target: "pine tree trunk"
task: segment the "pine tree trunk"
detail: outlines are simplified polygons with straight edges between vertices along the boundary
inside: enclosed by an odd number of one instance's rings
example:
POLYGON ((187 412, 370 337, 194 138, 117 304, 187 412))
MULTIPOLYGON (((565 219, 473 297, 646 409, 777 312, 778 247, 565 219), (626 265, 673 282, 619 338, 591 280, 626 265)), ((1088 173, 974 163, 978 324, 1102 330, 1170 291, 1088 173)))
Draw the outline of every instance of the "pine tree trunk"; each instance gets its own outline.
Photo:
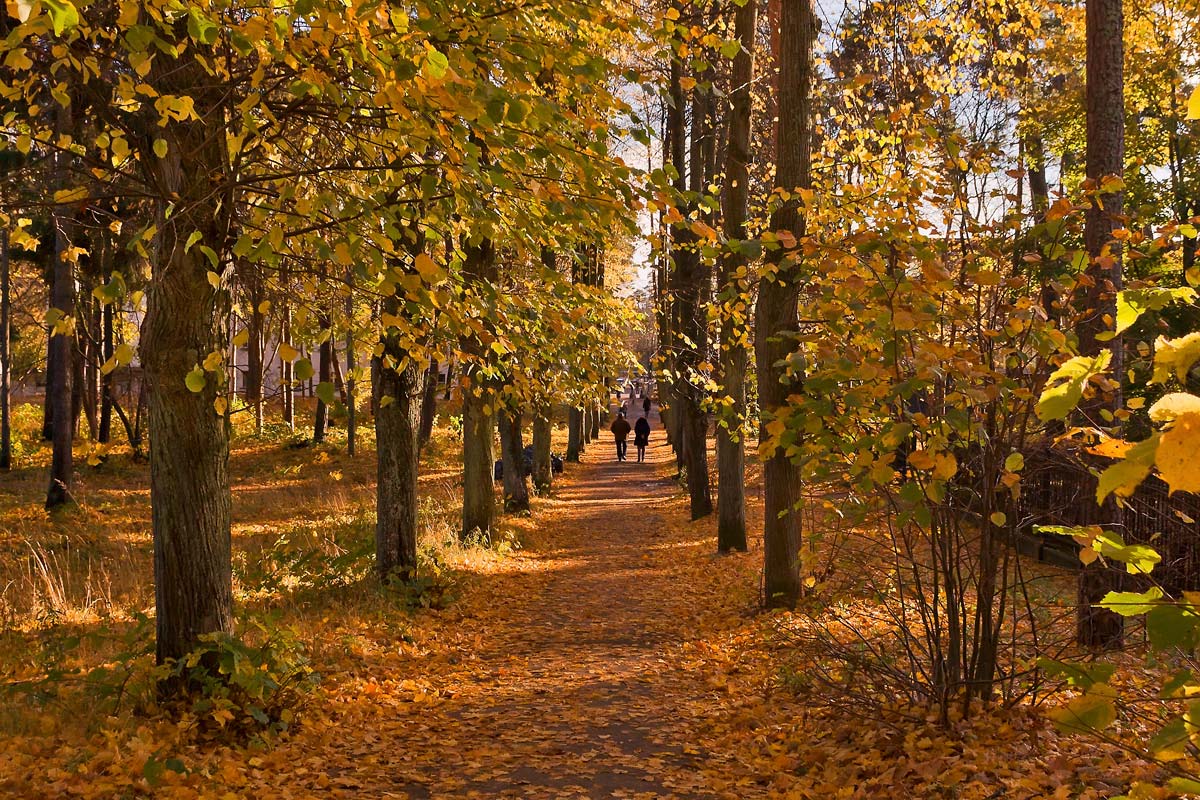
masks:
POLYGON ((219 253, 230 237, 234 201, 226 182, 225 94, 202 88, 212 85, 200 64, 185 54, 176 61, 158 54, 147 80, 160 94, 187 94, 195 99, 196 119, 155 128, 154 135, 167 141, 167 156, 143 161, 150 183, 163 193, 157 207, 157 237, 140 350, 148 392, 150 435, 150 474, 156 598, 157 661, 183 657, 196 647, 202 634, 233 631, 231 560, 231 498, 228 473, 229 449, 229 417, 215 413, 214 400, 223 393, 218 372, 208 372, 203 390, 193 393, 184 378, 210 352, 226 353, 231 302, 227 289, 214 289, 207 278, 212 266, 198 247, 188 247, 189 236, 195 231, 219 253))
POLYGON ((551 488, 553 481, 552 456, 552 426, 549 406, 538 410, 535 414, 533 425, 533 483, 539 493, 544 493, 551 488))
MULTIPOLYGON (((398 337, 393 336, 385 341, 386 365, 381 358, 373 359, 372 372, 376 381, 374 389, 377 469, 377 501, 376 550, 379 578, 385 584, 392 580, 408 581, 413 575, 417 565, 418 504, 418 467, 419 445, 417 437, 421 391, 420 371, 399 347, 398 337), (384 397, 392 399, 384 404, 384 397)), ((393 297, 387 301, 394 310, 399 306, 393 297)))
MULTIPOLYGON (((1086 108, 1087 128, 1086 177, 1099 189, 1107 176, 1122 177, 1124 162, 1123 0, 1086 0, 1086 108)), ((1116 314, 1116 295, 1122 286, 1122 261, 1119 243, 1112 239, 1112 230, 1122 226, 1123 197, 1120 191, 1102 191, 1086 211, 1084 238, 1089 257, 1087 276, 1091 282, 1082 299, 1082 318, 1077 326, 1080 354, 1094 356, 1107 346, 1112 352, 1110 371, 1118 383, 1124 379, 1122 338, 1118 336, 1105 344, 1099 335, 1109 329, 1116 314)), ((1095 607, 1109 591, 1121 590, 1120 573, 1097 561, 1080 569, 1077 638, 1082 645, 1107 649, 1121 648, 1124 634, 1123 616, 1109 610, 1095 607)), ((1123 405, 1119 388, 1110 396, 1081 404, 1085 424, 1105 426, 1101 411, 1116 411, 1123 405)), ((1111 499, 1102 508, 1102 524, 1107 528, 1121 526, 1122 512, 1111 499)))
MULTIPOLYGON (((48 510, 69 503, 73 471, 73 356, 72 337, 68 329, 51 331, 48 357, 47 404, 51 419, 52 455, 49 484, 45 505, 48 510)), ((72 317, 75 311, 74 265, 66 258, 72 235, 72 209, 66 205, 56 205, 52 217, 55 233, 55 252, 50 307, 63 317, 72 317)), ((68 183, 67 166, 68 153, 60 152, 55 156, 56 186, 64 189, 68 183)), ((57 124, 58 133, 63 136, 73 130, 70 110, 59 108, 57 124)))
MULTIPOLYGON (((810 187, 811 110, 810 103, 812 45, 814 38, 814 19, 810 0, 780 4, 779 71, 776 186, 794 195, 796 189, 810 187)), ((793 351, 785 335, 798 329, 799 274, 796 266, 801 254, 781 249, 772 253, 771 262, 775 269, 761 281, 756 312, 756 358, 762 422, 760 436, 767 441, 767 423, 786 406, 789 393, 803 378, 789 374, 781 364, 793 351)), ((764 456, 764 601, 767 607, 793 607, 801 594, 800 569, 801 524, 797 506, 801 498, 801 474, 781 447, 764 456)), ((798 241, 805 231, 798 200, 795 196, 772 213, 771 231, 791 233, 798 241)))
POLYGON ((422 448, 430 442, 436 413, 436 405, 440 364, 437 358, 432 358, 424 374, 424 383, 420 418, 419 441, 422 448))
POLYGON ((515 513, 529 510, 529 495, 524 468, 524 447, 522 431, 523 416, 520 411, 504 408, 499 413, 499 427, 502 457, 504 508, 507 513, 515 513))
MULTIPOLYGON (((474 535, 490 540, 494 514, 494 459, 493 448, 495 388, 491 380, 482 376, 477 364, 464 364, 465 382, 463 393, 463 520, 461 535, 464 540, 474 535)), ((479 244, 465 246, 464 272, 466 284, 494 285, 497 275, 494 249, 491 240, 483 239, 479 244)), ((461 342, 462 350, 478 360, 485 358, 485 349, 478 337, 467 335, 461 342)))

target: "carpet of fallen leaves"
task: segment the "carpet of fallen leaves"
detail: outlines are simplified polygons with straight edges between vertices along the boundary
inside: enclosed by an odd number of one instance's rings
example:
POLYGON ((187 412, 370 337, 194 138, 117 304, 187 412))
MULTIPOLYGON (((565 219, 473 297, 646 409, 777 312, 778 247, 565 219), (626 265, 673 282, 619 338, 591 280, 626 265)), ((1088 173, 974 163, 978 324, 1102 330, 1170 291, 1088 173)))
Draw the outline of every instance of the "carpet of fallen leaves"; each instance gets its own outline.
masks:
MULTIPOLYGON (((561 797, 830 798, 1100 798, 1119 793, 1133 780, 1153 776, 1151 768, 1096 740, 1060 736, 1029 709, 984 714, 951 730, 897 719, 864 719, 831 708, 811 707, 784 687, 770 631, 780 620, 756 613, 760 552, 716 557, 712 519, 690 524, 665 443, 656 432, 649 464, 615 463, 606 445, 591 446, 550 497, 538 499, 532 516, 507 522, 522 548, 465 561, 455 600, 443 610, 402 611, 353 596, 285 609, 306 638, 323 684, 295 728, 268 742, 251 745, 200 739, 187 724, 125 715, 84 725, 48 715, 3 734, 0 744, 0 797, 325 798, 561 797), (146 769, 172 759, 172 769, 146 769)), ((256 504, 242 482, 242 535, 269 535, 273 503, 256 504)), ((351 483, 368 481, 370 458, 334 465, 351 483)), ((335 493, 310 501, 348 503, 354 499, 335 493)))

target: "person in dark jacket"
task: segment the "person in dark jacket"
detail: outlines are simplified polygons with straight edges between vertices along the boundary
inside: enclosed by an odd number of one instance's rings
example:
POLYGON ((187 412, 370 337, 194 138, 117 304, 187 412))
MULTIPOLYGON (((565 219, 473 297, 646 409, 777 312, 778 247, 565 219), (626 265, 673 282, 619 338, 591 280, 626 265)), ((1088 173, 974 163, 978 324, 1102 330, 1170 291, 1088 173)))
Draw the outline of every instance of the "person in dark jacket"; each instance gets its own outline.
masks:
POLYGON ((634 427, 635 440, 634 443, 637 450, 637 461, 640 463, 645 461, 645 451, 648 444, 651 428, 649 423, 645 415, 639 418, 634 427))
POLYGON ((652 401, 649 393, 647 392, 644 397, 642 405, 645 416, 649 414, 651 409, 652 401))
POLYGON ((632 429, 625 416, 625 411, 621 410, 619 414, 610 427, 610 430, 613 434, 616 442, 617 460, 621 462, 626 461, 627 442, 626 439, 632 429))

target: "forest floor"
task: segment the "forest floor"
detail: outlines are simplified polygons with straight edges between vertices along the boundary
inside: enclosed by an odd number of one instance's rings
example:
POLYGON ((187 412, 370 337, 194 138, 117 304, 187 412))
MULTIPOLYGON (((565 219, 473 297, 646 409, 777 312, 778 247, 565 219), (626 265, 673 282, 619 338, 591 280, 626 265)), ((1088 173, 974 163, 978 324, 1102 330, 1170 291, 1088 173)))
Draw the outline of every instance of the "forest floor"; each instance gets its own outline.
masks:
MULTIPOLYGON (((412 609, 390 601, 366 584, 292 586, 264 601, 242 584, 241 603, 273 611, 297 631, 323 681, 290 731, 249 743, 198 729, 196 717, 173 723, 168 715, 119 713, 90 719, 69 701, 48 703, 33 716, 6 710, 0 732, 0 797, 359 798, 529 797, 706 798, 1098 798, 1116 795, 1134 778, 1151 775, 1149 767, 1094 739, 1061 736, 1030 710, 992 711, 945 731, 925 719, 863 718, 843 709, 815 704, 790 687, 777 635, 787 618, 757 612, 760 550, 753 534, 750 553, 716 556, 713 519, 690 523, 667 446, 657 425, 647 463, 617 463, 606 433, 525 517, 507 519, 503 548, 436 556, 445 562, 446 595, 412 609)), ((285 513, 258 480, 246 476, 235 483, 235 548, 257 554, 276 552, 257 541, 277 538, 285 513)), ((363 497, 335 493, 310 497, 311 515, 334 527, 363 497)), ((367 489, 372 458, 328 457, 317 469, 367 489)), ((451 516, 453 470, 434 468, 422 490, 447 502, 432 513, 451 516)), ((5 648, 45 646, 45 632, 11 631, 5 648)), ((263 466, 263 483, 277 483, 297 474, 277 463, 263 466)), ((759 516, 752 490, 749 519, 759 516)))

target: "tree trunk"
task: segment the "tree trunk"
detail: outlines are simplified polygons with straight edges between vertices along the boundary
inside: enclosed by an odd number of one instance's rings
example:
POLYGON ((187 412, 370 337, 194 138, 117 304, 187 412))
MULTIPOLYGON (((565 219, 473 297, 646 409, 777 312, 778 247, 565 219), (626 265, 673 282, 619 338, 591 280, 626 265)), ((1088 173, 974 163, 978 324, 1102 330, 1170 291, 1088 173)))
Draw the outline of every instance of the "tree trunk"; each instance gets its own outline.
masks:
MULTIPOLYGON (((795 190, 810 187, 811 125, 810 103, 812 43, 814 39, 814 19, 810 0, 782 3, 780 11, 776 187, 792 194, 792 199, 778 207, 771 216, 771 231, 789 233, 798 240, 804 235, 804 224, 795 190)), ((760 437, 768 442, 767 423, 786 407, 789 393, 801 383, 802 376, 789 373, 785 365, 793 349, 785 335, 798 329, 799 276, 797 267, 800 251, 779 249, 771 252, 771 268, 761 281, 756 312, 756 356, 762 423, 760 437)), ((800 596, 800 517, 797 506, 801 498, 801 474, 782 448, 774 448, 764 455, 764 601, 767 607, 793 607, 800 596)))
POLYGON ((7 471, 12 467, 10 391, 11 357, 10 353, 11 341, 10 274, 9 234, 7 226, 0 228, 0 470, 7 471))
MULTIPOLYGON (((319 355, 318 380, 322 383, 331 383, 331 370, 334 360, 331 317, 327 311, 323 311, 319 317, 320 330, 323 336, 319 346, 319 355)), ((329 422, 329 410, 325 401, 318 396, 314 421, 313 438, 313 443, 320 443, 324 441, 326 432, 329 422)))
MULTIPOLYGON (((417 437, 420 403, 420 371, 400 348, 397 335, 385 339, 384 357, 373 359, 372 372, 376 379, 374 394, 376 411, 377 503, 376 542, 377 567, 380 580, 385 584, 394 580, 406 581, 412 578, 417 565, 418 498, 418 466, 419 446, 417 437), (391 398, 391 402, 381 402, 386 397, 391 398)), ((396 310, 399 305, 393 297, 386 301, 396 310)))
MULTIPOLYGON (((466 539, 474 535, 490 540, 494 514, 494 467, 493 446, 495 390, 492 380, 482 376, 477 363, 464 363, 465 382, 463 394, 463 450, 464 472, 462 537, 466 539)), ((464 264, 465 282, 469 285, 495 285, 497 273, 493 243, 485 238, 477 245, 466 245, 464 264)), ((476 336, 466 335, 461 344, 464 351, 479 361, 486 358, 484 345, 476 336)))
POLYGON ((352 270, 347 270, 347 281, 352 293, 347 296, 345 305, 347 330, 345 339, 346 359, 346 366, 344 380, 346 397, 345 402, 347 413, 347 455, 355 456, 357 441, 357 409, 356 382, 354 374, 356 368, 356 353, 354 337, 353 314, 353 274, 352 270))
MULTIPOLYGON (((291 431, 295 431, 295 413, 294 368, 292 362, 280 358, 282 401, 282 413, 283 419, 291 431)), ((283 311, 281 323, 281 338, 284 343, 291 343, 291 308, 285 304, 283 311)))
MULTIPOLYGON (((49 483, 45 505, 48 510, 69 503, 73 469, 73 349, 71 332, 65 327, 52 330, 48 354, 47 405, 52 417, 52 457, 49 483)), ((66 256, 71 245, 73 211, 69 205, 56 205, 52 217, 55 234, 55 253, 50 307, 65 319, 75 314, 75 290, 73 265, 66 256)), ((61 189, 68 185, 67 160, 70 156, 66 151, 55 155, 56 185, 61 189)), ((65 135, 73 130, 70 109, 59 108, 57 126, 59 135, 65 135)))
POLYGON ((506 408, 499 411, 499 427, 502 457, 504 508, 507 513, 529 511, 529 495, 524 468, 524 447, 522 431, 523 416, 520 411, 506 408))
POLYGON ((590 409, 589 418, 590 430, 589 439, 593 442, 598 441, 601 433, 601 410, 599 404, 593 404, 590 409))
MULTIPOLYGON (((1090 261, 1086 277, 1089 283, 1082 299, 1081 318, 1077 326, 1080 354, 1095 356, 1106 346, 1112 351, 1110 371, 1118 385, 1124 379, 1122 338, 1118 336, 1105 345, 1099 335, 1109 329, 1116 314, 1116 295, 1122 285, 1122 263, 1119 243, 1113 240, 1111 231, 1124 225, 1119 219, 1124 206, 1121 191, 1103 191, 1104 178, 1123 176, 1124 148, 1123 59, 1123 0, 1086 0, 1086 110, 1087 124, 1086 179, 1100 192, 1086 211, 1084 238, 1090 261)), ((1120 573, 1096 562, 1080 570, 1077 638, 1082 645, 1107 649, 1119 648, 1123 642, 1123 616, 1095 606, 1108 592, 1121 589, 1120 573)), ((1117 411, 1122 405, 1119 387, 1109 396, 1081 404, 1085 424, 1105 426, 1101 411, 1117 411)), ((1102 508, 1101 523, 1107 528, 1121 525, 1121 511, 1111 499, 1102 508)))
MULTIPOLYGON (((101 377, 101 398, 99 418, 99 430, 98 441, 103 444, 109 443, 111 439, 111 432, 113 401, 113 372, 111 371, 101 377)), ((103 349, 101 357, 105 363, 113 357, 115 351, 114 330, 114 307, 110 302, 103 306, 103 349)))
POLYGON ((750 143, 752 114, 751 82, 753 78, 758 3, 748 1, 734 11, 735 36, 742 46, 733 61, 730 93, 729 136, 725 157, 725 184, 722 209, 725 235, 729 245, 721 260, 720 302, 728 308, 721 321, 719 366, 722 389, 731 405, 717 430, 718 510, 717 544, 719 553, 748 550, 745 513, 745 380, 748 358, 747 350, 748 332, 746 312, 749 306, 748 282, 743 274, 747 259, 735 246, 746 238, 746 221, 748 213, 750 143))
POLYGON ((570 462, 579 462, 581 454, 584 450, 583 435, 583 410, 574 406, 568 409, 568 440, 566 460, 570 462))
POLYGON ((264 332, 265 320, 260 308, 263 301, 262 291, 257 276, 252 276, 250 283, 248 298, 250 309, 247 321, 247 368, 244 386, 246 403, 253 409, 256 435, 262 435, 264 421, 263 396, 263 378, 264 332))
POLYGON ((93 296, 94 282, 88 279, 83 286, 84 299, 80 304, 86 318, 86 329, 80 339, 79 355, 81 360, 80 367, 82 382, 81 396, 83 411, 88 423, 89 437, 91 441, 98 441, 99 429, 100 367, 103 362, 101 357, 102 347, 102 311, 99 301, 93 296))
POLYGON ((450 401, 452 397, 452 382, 454 377, 455 361, 452 357, 448 359, 444 399, 446 401, 450 401))
POLYGON ((194 231, 220 255, 231 236, 231 216, 236 203, 228 183, 223 92, 203 88, 212 85, 200 64, 186 54, 174 60, 158 54, 147 80, 161 94, 186 94, 194 98, 197 118, 156 128, 152 134, 167 141, 167 156, 142 160, 151 184, 163 192, 157 206, 157 235, 140 350, 149 397, 151 498, 155 572, 157 661, 180 658, 195 648, 204 633, 233 631, 231 564, 231 499, 228 474, 229 418, 214 412, 214 400, 223 395, 222 372, 206 372, 204 389, 194 393, 184 379, 209 352, 226 353, 231 302, 227 289, 215 289, 207 279, 212 266, 199 248, 187 246, 194 231))
POLYGON ((436 357, 431 360, 424 374, 424 383, 420 417, 419 441, 422 448, 430 442, 436 413, 436 405, 440 362, 436 357))
POLYGON ((552 426, 550 416, 550 409, 549 406, 536 410, 533 425, 533 483, 539 493, 544 493, 551 488, 553 481, 552 456, 551 442, 552 436, 552 426))

